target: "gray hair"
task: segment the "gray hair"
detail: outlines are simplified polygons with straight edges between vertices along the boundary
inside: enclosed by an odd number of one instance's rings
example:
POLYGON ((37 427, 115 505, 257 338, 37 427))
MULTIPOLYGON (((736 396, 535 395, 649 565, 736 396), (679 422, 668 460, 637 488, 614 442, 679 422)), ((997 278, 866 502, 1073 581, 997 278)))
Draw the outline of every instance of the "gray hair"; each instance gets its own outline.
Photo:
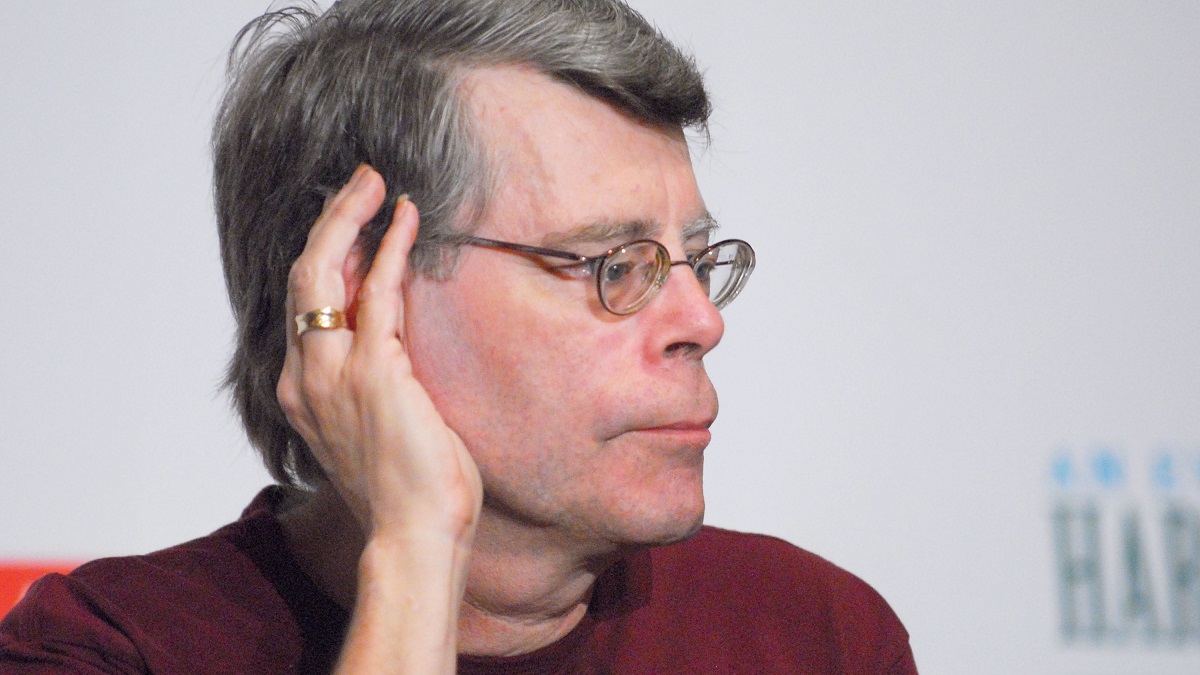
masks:
POLYGON ((572 85, 649 124, 706 131, 710 103, 695 63, 621 0, 342 0, 322 14, 309 4, 270 11, 241 29, 230 55, 230 82, 214 127, 214 193, 224 270, 237 326, 237 343, 225 380, 249 436, 273 477, 281 483, 312 486, 324 480, 324 473, 298 434, 289 426, 274 392, 286 353, 286 297, 288 273, 328 195, 335 193, 360 163, 367 162, 382 174, 389 190, 382 209, 364 229, 358 242, 367 265, 377 250, 398 196, 406 192, 421 209, 421 225, 410 261, 417 273, 438 277, 449 275, 457 246, 486 207, 489 185, 486 151, 477 137, 459 85, 469 69, 497 65, 523 65, 572 85))

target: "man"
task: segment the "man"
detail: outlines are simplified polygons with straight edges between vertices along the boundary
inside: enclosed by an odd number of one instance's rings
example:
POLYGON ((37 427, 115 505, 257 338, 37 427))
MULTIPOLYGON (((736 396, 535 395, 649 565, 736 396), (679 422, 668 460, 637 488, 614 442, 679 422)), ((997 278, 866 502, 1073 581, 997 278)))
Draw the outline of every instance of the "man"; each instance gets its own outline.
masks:
POLYGON ((240 333, 228 380, 251 438, 281 486, 264 492, 240 521, 206 538, 148 556, 94 562, 70 576, 45 579, 4 622, 0 640, 4 668, 62 672, 319 672, 416 673, 915 672, 906 634, 884 601, 865 584, 821 559, 773 539, 703 528, 702 458, 718 403, 701 361, 723 335, 719 308, 735 297, 753 268, 753 251, 737 239, 710 244, 715 227, 696 186, 683 129, 704 129, 709 103, 696 67, 618 0, 362 0, 337 4, 321 17, 295 8, 274 13, 249 26, 215 134, 217 208, 227 279, 240 333))

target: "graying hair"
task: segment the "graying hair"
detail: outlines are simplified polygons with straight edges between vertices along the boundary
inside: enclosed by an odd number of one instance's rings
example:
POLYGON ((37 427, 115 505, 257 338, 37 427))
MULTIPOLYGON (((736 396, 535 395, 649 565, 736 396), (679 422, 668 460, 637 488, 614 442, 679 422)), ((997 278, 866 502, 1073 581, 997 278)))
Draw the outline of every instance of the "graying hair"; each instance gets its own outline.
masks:
POLYGON ((369 163, 382 174, 389 190, 382 209, 364 229, 359 242, 365 265, 374 257, 398 196, 406 192, 421 209, 421 226, 410 262, 418 273, 438 277, 450 275, 456 246, 486 207, 489 185, 486 156, 459 88, 463 77, 472 67, 523 65, 573 85, 646 123, 706 132, 710 103, 695 63, 620 0, 341 0, 323 14, 309 4, 270 11, 241 29, 230 55, 230 83, 216 120, 213 138, 215 204, 227 286, 237 325, 237 342, 225 379, 249 436, 273 477, 280 483, 312 486, 324 480, 323 472, 298 434, 288 424, 274 393, 286 350, 285 306, 288 274, 327 195, 335 193, 360 163, 369 163))

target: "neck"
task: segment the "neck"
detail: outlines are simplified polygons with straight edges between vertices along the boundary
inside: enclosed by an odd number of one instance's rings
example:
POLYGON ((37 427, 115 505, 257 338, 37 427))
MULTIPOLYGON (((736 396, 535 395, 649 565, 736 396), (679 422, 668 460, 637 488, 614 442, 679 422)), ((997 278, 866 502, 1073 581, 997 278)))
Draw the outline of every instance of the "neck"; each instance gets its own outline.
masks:
MULTIPOLYGON (((596 579, 620 557, 616 550, 581 554, 558 540, 548 528, 527 528, 488 511, 485 505, 475 537, 465 595, 459 609, 458 652, 483 656, 506 656, 531 652, 559 640, 578 624, 586 613, 596 579)), ((349 510, 331 489, 325 488, 299 498, 295 504, 280 516, 291 552, 304 570, 323 592, 350 611, 356 603, 358 559, 365 543, 361 529, 349 510)))

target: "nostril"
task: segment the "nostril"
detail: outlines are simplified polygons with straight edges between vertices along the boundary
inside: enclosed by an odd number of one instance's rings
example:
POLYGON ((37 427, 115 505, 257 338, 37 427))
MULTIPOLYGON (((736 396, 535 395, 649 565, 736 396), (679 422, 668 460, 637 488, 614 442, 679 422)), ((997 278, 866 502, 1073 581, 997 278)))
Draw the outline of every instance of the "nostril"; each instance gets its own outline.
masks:
POLYGON ((686 357, 701 353, 703 350, 700 344, 693 342, 676 342, 669 345, 665 348, 664 353, 667 357, 686 357))

